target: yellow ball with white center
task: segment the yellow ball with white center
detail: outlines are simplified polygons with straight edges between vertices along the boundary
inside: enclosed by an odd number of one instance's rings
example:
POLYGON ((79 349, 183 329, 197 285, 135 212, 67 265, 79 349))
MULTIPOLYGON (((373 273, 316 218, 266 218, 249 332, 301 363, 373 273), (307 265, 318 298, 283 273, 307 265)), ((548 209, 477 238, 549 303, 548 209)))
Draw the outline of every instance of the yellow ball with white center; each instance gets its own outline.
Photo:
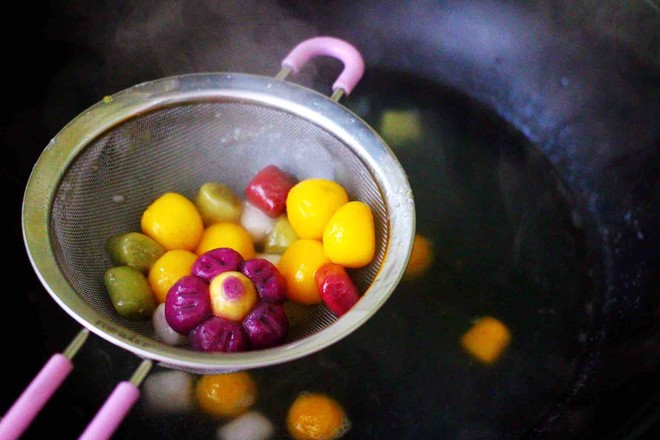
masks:
POLYGON ((252 281, 242 273, 234 271, 229 271, 220 274, 212 279, 210 283, 209 288, 212 310, 214 315, 235 321, 239 321, 243 320, 256 304, 258 299, 258 295, 255 287, 252 281))

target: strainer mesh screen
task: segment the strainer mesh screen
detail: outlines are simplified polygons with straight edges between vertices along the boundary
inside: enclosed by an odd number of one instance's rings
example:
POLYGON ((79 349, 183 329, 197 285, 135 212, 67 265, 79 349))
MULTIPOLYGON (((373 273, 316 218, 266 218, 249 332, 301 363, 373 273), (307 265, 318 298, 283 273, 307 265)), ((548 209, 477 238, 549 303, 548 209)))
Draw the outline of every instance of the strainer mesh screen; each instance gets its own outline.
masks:
MULTIPOLYGON (((322 177, 336 180, 345 187, 351 200, 360 200, 370 205, 374 214, 377 244, 376 257, 368 267, 350 272, 363 293, 373 280, 384 258, 388 236, 385 203, 380 189, 372 174, 361 159, 337 137, 314 123, 288 112, 255 103, 214 101, 186 103, 162 108, 130 118, 92 141, 75 159, 64 175, 55 196, 50 227, 56 257, 62 273, 81 297, 106 318, 144 336, 154 337, 151 322, 134 322, 122 319, 115 312, 103 284, 103 273, 112 266, 105 245, 107 238, 115 234, 140 230, 140 215, 152 201, 165 192, 179 192, 192 200, 199 187, 205 182, 216 181, 228 185, 238 197, 244 198, 246 184, 261 168, 273 164, 301 179, 312 177, 322 177)), ((292 327, 289 341, 295 341, 320 330, 334 322, 335 318, 323 305, 305 308, 292 327)))

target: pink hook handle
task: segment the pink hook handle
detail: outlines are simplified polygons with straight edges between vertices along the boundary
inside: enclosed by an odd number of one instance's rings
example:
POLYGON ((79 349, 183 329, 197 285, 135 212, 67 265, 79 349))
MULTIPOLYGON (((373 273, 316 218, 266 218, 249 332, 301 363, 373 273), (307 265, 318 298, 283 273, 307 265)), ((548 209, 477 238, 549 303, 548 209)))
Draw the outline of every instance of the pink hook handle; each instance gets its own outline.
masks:
POLYGON ((79 440, 105 440, 111 437, 140 396, 139 388, 129 381, 124 381, 119 383, 96 415, 79 438, 79 440))
POLYGON ((53 355, 31 382, 0 422, 0 439, 11 440, 19 438, 73 369, 73 364, 69 358, 59 353, 53 355))
POLYGON ((365 66, 362 57, 355 47, 344 41, 333 37, 316 37, 304 41, 300 43, 286 56, 282 62, 282 66, 290 68, 295 74, 312 58, 318 56, 330 56, 338 59, 342 61, 345 66, 343 70, 333 85, 333 90, 342 89, 346 95, 350 94, 363 75, 365 66))

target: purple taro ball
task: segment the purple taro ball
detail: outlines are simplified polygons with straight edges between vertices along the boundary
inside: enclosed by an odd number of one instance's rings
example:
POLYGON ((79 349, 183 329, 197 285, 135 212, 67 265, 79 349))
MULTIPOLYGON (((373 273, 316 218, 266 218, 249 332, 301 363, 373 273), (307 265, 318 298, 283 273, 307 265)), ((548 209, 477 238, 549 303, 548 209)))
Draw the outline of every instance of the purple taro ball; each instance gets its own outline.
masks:
POLYGON ((264 300, 271 303, 280 304, 284 302, 286 298, 285 293, 285 278, 273 263, 265 259, 256 258, 245 261, 242 266, 242 271, 254 284, 260 297, 264 300))
POLYGON ((232 271, 240 271, 240 267, 244 261, 240 253, 230 248, 217 248, 206 252, 197 258, 192 267, 192 274, 209 282, 215 277, 223 272, 232 271))
POLYGON ((193 276, 184 276, 170 288, 166 297, 165 306, 165 317, 168 324, 174 331, 183 335, 187 335, 193 329, 203 322, 212 315, 208 283, 200 278, 193 276))
POLYGON ((248 338, 244 330, 239 323, 234 322, 224 318, 213 316, 192 330, 189 335, 191 345, 194 350, 206 352, 240 352, 248 350, 249 346, 248 338))
POLYGON ((267 348, 277 346, 284 342, 288 334, 289 328, 289 322, 286 314, 282 306, 262 301, 250 312, 243 322, 243 326, 248 336, 251 345, 253 349, 267 348))

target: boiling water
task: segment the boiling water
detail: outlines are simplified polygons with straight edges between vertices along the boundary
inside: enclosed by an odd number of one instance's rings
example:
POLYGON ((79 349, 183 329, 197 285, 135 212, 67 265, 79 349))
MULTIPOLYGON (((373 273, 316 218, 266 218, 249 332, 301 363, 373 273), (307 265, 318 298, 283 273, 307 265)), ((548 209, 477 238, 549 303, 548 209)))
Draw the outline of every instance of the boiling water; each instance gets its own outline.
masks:
MULTIPOLYGON (((402 282, 386 305, 366 324, 334 346, 306 358, 283 365, 253 371, 260 393, 255 407, 272 421, 278 438, 286 438, 285 419, 288 407, 299 392, 324 391, 341 401, 352 423, 345 439, 431 439, 520 438, 534 431, 570 393, 590 336, 593 283, 589 276, 591 264, 581 228, 584 221, 543 156, 514 130, 484 108, 452 92, 412 78, 371 71, 344 104, 353 110, 385 137, 408 173, 417 208, 417 232, 432 240, 435 256, 432 268, 420 279, 402 282), (510 329, 513 339, 496 363, 487 367, 477 362, 461 349, 459 339, 477 318, 487 315, 496 317, 510 329), (397 121, 408 120, 408 126, 392 130, 388 123, 392 114, 397 121)), ((83 371, 61 391, 82 425, 72 428, 77 435, 117 382, 128 376, 140 359, 93 337, 76 360, 76 371, 83 371)), ((214 438, 217 427, 224 423, 196 412, 156 416, 142 399, 120 427, 116 438, 120 438, 214 438)))

